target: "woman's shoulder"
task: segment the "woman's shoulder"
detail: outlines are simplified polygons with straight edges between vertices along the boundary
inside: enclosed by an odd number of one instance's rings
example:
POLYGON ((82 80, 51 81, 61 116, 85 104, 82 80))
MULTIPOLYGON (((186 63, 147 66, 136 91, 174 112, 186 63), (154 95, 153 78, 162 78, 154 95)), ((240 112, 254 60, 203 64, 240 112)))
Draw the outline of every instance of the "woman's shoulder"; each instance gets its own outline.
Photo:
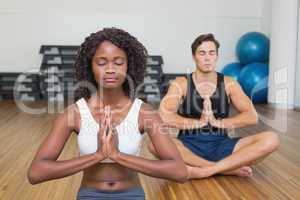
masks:
POLYGON ((64 110, 58 114, 54 121, 54 124, 66 123, 65 124, 69 129, 77 131, 78 129, 79 131, 79 127, 78 127, 80 123, 78 123, 80 120, 80 114, 78 106, 77 107, 76 103, 73 103, 64 108, 64 110))
POLYGON ((141 103, 140 112, 145 113, 151 111, 155 111, 158 109, 154 109, 156 108, 152 105, 146 102, 141 100, 141 103))
POLYGON ((147 122, 149 123, 157 120, 160 119, 158 109, 154 106, 148 103, 144 102, 143 102, 140 109, 139 114, 139 123, 141 124, 145 124, 147 122))

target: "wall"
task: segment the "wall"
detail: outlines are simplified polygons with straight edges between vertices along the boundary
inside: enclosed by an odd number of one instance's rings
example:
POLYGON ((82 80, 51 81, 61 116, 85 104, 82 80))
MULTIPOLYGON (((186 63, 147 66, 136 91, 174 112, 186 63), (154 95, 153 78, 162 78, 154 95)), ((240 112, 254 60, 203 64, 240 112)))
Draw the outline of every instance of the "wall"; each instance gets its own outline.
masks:
POLYGON ((235 60, 235 45, 239 37, 244 33, 250 31, 261 31, 267 32, 268 19, 263 9, 267 8, 267 4, 263 4, 264 0, 254 0, 250 1, 232 0, 221 1, 217 0, 197 0, 185 1, 167 0, 163 1, 155 0, 150 1, 144 0, 124 0, 120 1, 114 0, 109 1, 97 0, 80 1, 62 0, 43 1, 33 0, 22 1, 18 0, 1 0, 0 15, 1 36, 0 41, 0 71, 25 71, 31 69, 38 70, 42 58, 38 53, 39 47, 43 44, 79 45, 88 34, 107 26, 122 27, 137 37, 148 49, 150 54, 162 54, 165 61, 164 71, 171 73, 185 72, 187 67, 193 67, 190 50, 190 45, 195 37, 202 33, 213 32, 221 43, 219 69, 225 64, 235 60))
POLYGON ((272 3, 272 12, 271 35, 270 58, 269 83, 269 88, 268 101, 271 103, 276 104, 276 106, 284 108, 294 108, 295 90, 295 79, 296 59, 297 37, 297 22, 298 4, 298 0, 273 0, 272 3))
POLYGON ((297 58, 296 65, 295 82, 295 107, 298 109, 300 109, 300 76, 300 43, 300 13, 299 15, 300 9, 300 5, 298 0, 298 20, 297 25, 298 23, 298 27, 297 50, 297 58))

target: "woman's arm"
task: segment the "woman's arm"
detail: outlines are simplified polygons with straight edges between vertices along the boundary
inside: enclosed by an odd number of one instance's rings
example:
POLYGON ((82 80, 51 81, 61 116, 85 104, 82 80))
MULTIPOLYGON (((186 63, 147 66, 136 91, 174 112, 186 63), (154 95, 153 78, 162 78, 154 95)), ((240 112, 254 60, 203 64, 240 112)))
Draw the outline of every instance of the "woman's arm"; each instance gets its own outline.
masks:
POLYGON ((181 116, 182 115, 177 114, 178 109, 181 103, 182 98, 186 95, 187 87, 187 81, 185 77, 177 77, 176 79, 171 82, 167 93, 163 99, 162 100, 160 104, 159 112, 163 122, 172 127, 174 127, 182 130, 187 129, 192 129, 201 128, 208 124, 207 123, 200 119, 189 118, 181 116))
POLYGON ((109 141, 109 147, 114 146, 114 151, 109 150, 111 159, 124 166, 134 170, 150 176, 168 179, 173 180, 179 182, 183 182, 187 181, 187 170, 185 165, 175 145, 167 133, 162 130, 162 122, 157 112, 152 109, 149 105, 143 103, 139 116, 139 122, 140 130, 145 131, 149 136, 159 156, 160 160, 151 160, 140 157, 139 156, 129 155, 118 151, 116 147, 117 143, 115 142, 117 137, 109 141))
POLYGON ((68 160, 59 161, 57 160, 62 151, 65 144, 72 132, 75 128, 75 121, 77 108, 76 105, 71 105, 61 114, 55 119, 52 129, 45 140, 40 146, 27 172, 28 181, 32 184, 37 184, 46 181, 54 179, 62 178, 76 173, 97 163, 102 159, 97 153, 86 155, 68 160))

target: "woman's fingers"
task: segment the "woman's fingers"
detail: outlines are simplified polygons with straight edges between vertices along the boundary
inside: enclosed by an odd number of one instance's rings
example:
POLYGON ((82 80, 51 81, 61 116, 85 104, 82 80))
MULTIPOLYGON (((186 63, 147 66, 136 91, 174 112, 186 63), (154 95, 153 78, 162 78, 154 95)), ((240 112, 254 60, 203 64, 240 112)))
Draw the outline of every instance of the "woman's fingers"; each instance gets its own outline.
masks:
POLYGON ((106 142, 105 141, 106 135, 108 131, 108 114, 105 108, 104 111, 104 116, 101 121, 103 122, 99 124, 99 134, 98 136, 102 143, 106 142))
POLYGON ((118 133, 116 129, 114 128, 113 127, 112 134, 112 135, 115 141, 116 145, 118 145, 118 133))

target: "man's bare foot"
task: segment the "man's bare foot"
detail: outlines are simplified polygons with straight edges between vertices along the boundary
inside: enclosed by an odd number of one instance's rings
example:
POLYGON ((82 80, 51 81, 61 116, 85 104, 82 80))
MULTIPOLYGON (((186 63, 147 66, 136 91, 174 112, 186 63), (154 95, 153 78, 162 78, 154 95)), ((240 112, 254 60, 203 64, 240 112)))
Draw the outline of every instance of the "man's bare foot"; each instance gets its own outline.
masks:
POLYGON ((233 175, 241 177, 251 177, 253 174, 252 168, 248 166, 245 166, 241 167, 237 169, 221 173, 221 174, 226 175, 233 175))
POLYGON ((210 166, 206 167, 195 167, 187 165, 187 167, 188 175, 189 179, 197 179, 206 178, 210 176, 214 175, 214 171, 213 167, 210 166))

